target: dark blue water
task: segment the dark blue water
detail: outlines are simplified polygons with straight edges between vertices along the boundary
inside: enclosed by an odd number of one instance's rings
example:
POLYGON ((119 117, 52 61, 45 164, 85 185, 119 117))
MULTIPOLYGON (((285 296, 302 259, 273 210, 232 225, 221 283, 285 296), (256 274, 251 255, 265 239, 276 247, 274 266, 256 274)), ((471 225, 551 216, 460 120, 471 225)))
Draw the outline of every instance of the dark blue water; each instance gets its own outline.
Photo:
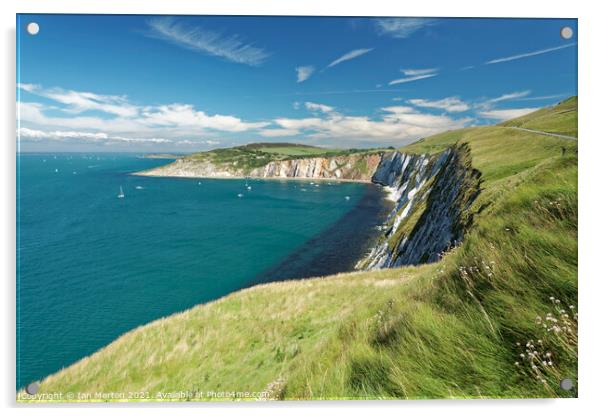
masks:
POLYGON ((266 180, 248 181, 253 190, 246 189, 244 180, 206 180, 190 179, 137 177, 128 174, 168 162, 120 154, 24 154, 18 159, 17 226, 17 387, 42 378, 92 353, 134 327, 213 299, 259 282, 326 274, 353 269, 354 263, 364 252, 375 225, 382 220, 381 191, 371 185, 348 183, 320 183, 319 188, 307 182, 266 180), (116 198, 122 185, 126 198, 116 198))

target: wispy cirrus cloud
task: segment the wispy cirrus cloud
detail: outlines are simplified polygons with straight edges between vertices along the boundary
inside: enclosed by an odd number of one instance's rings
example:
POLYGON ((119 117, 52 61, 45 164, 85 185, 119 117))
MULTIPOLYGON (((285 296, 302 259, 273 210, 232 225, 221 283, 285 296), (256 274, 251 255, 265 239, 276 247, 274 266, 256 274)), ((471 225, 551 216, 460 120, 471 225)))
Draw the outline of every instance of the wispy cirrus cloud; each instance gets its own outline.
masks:
MULTIPOLYGON (((356 49, 349 52, 343 55, 329 63, 322 71, 333 67, 343 62, 351 60, 359 57, 373 50, 373 48, 366 48, 362 49, 356 49)), ((316 69, 313 65, 308 65, 304 66, 300 66, 295 68, 296 73, 297 77, 297 83, 303 82, 313 75, 316 69)))
POLYGON ((254 46, 242 40, 239 35, 224 35, 220 33, 207 30, 197 26, 191 26, 170 17, 152 18, 147 23, 150 30, 148 36, 164 40, 188 49, 220 57, 232 62, 253 66, 259 66, 268 58, 269 54, 265 49, 254 46))
POLYGON ((515 101, 532 101, 547 100, 564 98, 568 96, 570 94, 555 94, 551 95, 539 96, 530 97, 516 98, 515 101))
POLYGON ((425 69, 402 69, 401 71, 405 76, 405 77, 393 80, 388 83, 388 85, 394 85, 398 84, 411 82, 423 79, 434 77, 438 75, 438 68, 427 68, 425 69))
POLYGON ((499 102, 513 100, 525 97, 531 94, 531 90, 523 90, 525 91, 520 91, 504 94, 500 96, 487 100, 486 102, 491 104, 492 103, 497 103, 499 102))
POLYGON ((362 49, 356 49, 349 52, 341 56, 333 61, 329 64, 328 64, 327 68, 330 68, 339 64, 343 62, 351 60, 366 54, 373 50, 373 48, 364 48, 362 49))
POLYGON ((407 38, 421 29, 436 24, 437 20, 428 18, 409 18, 378 18, 374 20, 375 28, 376 26, 377 33, 399 39, 407 38))
POLYGON ((440 109, 444 110, 448 112, 464 112, 470 110, 470 105, 463 101, 457 97, 448 97, 438 100, 416 99, 411 99, 407 101, 413 105, 418 107, 440 109))
POLYGON ((503 94, 499 96, 492 98, 483 99, 479 101, 474 104, 475 108, 484 111, 492 109, 496 104, 507 101, 513 101, 529 96, 532 92, 529 90, 524 90, 522 91, 517 91, 503 94))
POLYGON ((308 66, 300 66, 295 68, 296 73, 297 77, 297 83, 300 83, 306 81, 315 71, 315 67, 310 65, 306 65, 308 66))
POLYGON ((575 46, 577 44, 575 42, 559 46, 523 53, 510 56, 493 59, 485 62, 485 66, 486 65, 501 63, 521 59, 544 54, 556 51, 575 46))

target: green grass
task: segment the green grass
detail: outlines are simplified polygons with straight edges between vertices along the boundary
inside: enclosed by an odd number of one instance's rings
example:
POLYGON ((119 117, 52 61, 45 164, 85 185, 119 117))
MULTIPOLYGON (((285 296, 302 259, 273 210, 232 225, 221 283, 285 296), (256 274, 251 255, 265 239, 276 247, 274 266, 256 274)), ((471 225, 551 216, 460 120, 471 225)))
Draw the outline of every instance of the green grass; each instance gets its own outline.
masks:
POLYGON ((577 137, 577 115, 578 97, 572 97, 552 107, 547 107, 521 117, 502 123, 503 126, 512 126, 526 128, 575 137, 577 137))
POLYGON ((245 146, 247 148, 254 149, 262 152, 284 156, 296 157, 301 156, 318 156, 327 153, 339 152, 341 149, 332 149, 298 144, 286 143, 258 143, 245 146))
POLYGON ((459 140, 472 130, 470 127, 465 129, 461 129, 445 132, 426 138, 421 139, 413 143, 399 149, 399 151, 406 153, 419 154, 437 154, 456 144, 459 140))
MULTIPOLYGON (((557 385, 562 377, 577 380, 576 323, 568 306, 577 306, 577 142, 495 126, 473 128, 438 135, 407 147, 409 152, 429 149, 435 153, 452 144, 469 148, 472 168, 481 172, 481 192, 469 210, 474 222, 461 245, 433 264, 267 284, 236 292, 216 301, 146 325, 124 335, 95 354, 42 381, 41 392, 149 391, 152 399, 158 391, 270 391, 275 398, 289 399, 388 398, 537 397, 574 396, 575 392, 563 392, 557 385), (553 366, 534 370, 519 357, 528 341, 540 341, 539 351, 552 353, 553 366), (536 317, 560 317, 560 307, 568 310, 572 331, 547 332, 536 317)), ((563 120, 570 120, 562 113, 556 113, 563 120)), ((549 123, 559 125, 553 116, 549 123)))

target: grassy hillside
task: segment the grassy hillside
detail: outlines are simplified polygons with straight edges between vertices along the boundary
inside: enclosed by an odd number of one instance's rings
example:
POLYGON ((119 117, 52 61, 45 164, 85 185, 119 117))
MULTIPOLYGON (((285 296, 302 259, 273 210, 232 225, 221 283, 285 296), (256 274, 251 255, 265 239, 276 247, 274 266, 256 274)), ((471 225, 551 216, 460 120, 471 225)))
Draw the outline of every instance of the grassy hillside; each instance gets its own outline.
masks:
POLYGON ((215 149, 210 151, 197 153, 187 156, 185 159, 191 160, 206 161, 210 162, 217 166, 234 166, 247 171, 264 166, 272 161, 318 157, 328 157, 341 156, 355 154, 366 154, 375 153, 379 151, 378 149, 344 149, 346 150, 324 148, 320 147, 288 143, 255 143, 246 145, 229 148, 215 149))
POLYGON ((276 155, 282 157, 292 157, 315 156, 319 156, 328 153, 335 153, 341 151, 337 149, 329 149, 321 147, 300 144, 292 143, 255 143, 240 147, 244 149, 250 149, 276 155))
MULTIPOLYGON (((165 399, 156 393, 184 390, 196 392, 219 391, 264 392, 272 398, 291 399, 575 396, 575 391, 565 392, 558 387, 561 378, 577 378, 577 142, 497 126, 472 128, 437 135, 403 149, 407 151, 438 151, 452 144, 467 144, 474 168, 482 172, 482 191, 471 208, 475 220, 463 243, 436 264, 267 284, 234 293, 217 301, 156 321, 126 334, 102 350, 41 382, 41 392, 74 391, 85 392, 148 391, 150 400, 165 399)), ((569 132, 571 120, 576 120, 576 99, 573 105, 545 116, 539 129, 569 132)))
POLYGON ((572 97, 552 107, 547 107, 521 117, 502 123, 503 126, 512 126, 526 128, 575 137, 577 137, 577 115, 578 97, 572 97))

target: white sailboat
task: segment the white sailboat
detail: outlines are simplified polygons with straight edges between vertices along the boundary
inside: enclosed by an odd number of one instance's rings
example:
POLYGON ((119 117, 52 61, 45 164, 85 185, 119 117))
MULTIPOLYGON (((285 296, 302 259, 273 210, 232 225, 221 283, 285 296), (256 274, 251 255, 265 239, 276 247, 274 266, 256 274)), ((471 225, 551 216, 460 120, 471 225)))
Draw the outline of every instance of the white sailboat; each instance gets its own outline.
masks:
POLYGON ((125 195, 121 186, 120 187, 120 191, 118 195, 116 196, 119 198, 124 198, 125 196, 125 195))

